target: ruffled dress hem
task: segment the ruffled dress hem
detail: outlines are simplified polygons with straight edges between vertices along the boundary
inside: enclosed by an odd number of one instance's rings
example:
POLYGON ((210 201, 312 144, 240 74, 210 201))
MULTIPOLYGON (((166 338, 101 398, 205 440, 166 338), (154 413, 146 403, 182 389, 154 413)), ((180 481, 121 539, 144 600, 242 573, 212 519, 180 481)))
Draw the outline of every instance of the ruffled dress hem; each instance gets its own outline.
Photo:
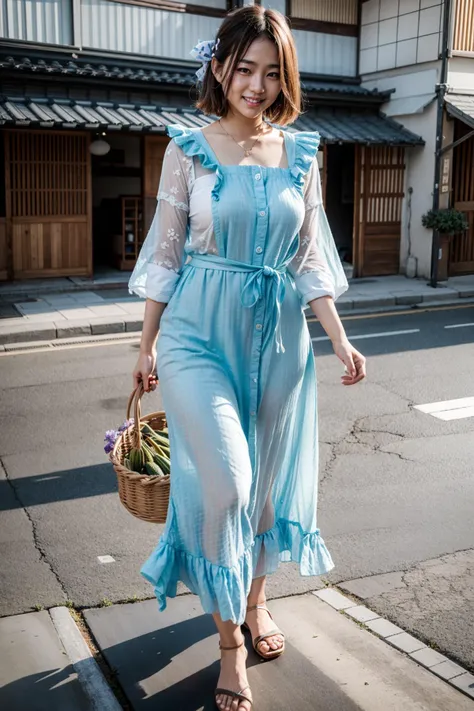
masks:
POLYGON ((210 614, 218 612, 223 620, 230 620, 236 624, 243 624, 246 612, 246 601, 253 578, 258 569, 258 576, 268 575, 276 571, 280 562, 297 562, 302 576, 317 576, 328 572, 335 567, 318 529, 312 533, 305 533, 298 523, 280 519, 273 528, 255 537, 253 543, 240 557, 237 563, 231 568, 214 564, 203 557, 194 556, 176 548, 163 537, 155 550, 142 567, 141 573, 154 587, 154 591, 159 603, 160 612, 166 609, 167 597, 176 597, 178 581, 182 581, 193 593, 199 596, 204 612, 210 614))

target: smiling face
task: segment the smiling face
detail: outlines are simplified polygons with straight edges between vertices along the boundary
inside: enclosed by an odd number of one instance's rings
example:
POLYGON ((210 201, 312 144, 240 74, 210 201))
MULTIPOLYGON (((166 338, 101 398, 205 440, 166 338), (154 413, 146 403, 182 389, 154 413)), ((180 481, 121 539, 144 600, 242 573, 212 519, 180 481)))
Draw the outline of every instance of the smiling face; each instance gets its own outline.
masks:
MULTIPOLYGON (((276 45, 266 37, 260 37, 251 44, 237 65, 226 92, 226 97, 230 113, 252 120, 257 118, 273 104, 281 91, 280 70, 278 51, 276 45)), ((213 59, 212 70, 218 81, 225 83, 225 73, 231 59, 228 59, 223 66, 213 59)))

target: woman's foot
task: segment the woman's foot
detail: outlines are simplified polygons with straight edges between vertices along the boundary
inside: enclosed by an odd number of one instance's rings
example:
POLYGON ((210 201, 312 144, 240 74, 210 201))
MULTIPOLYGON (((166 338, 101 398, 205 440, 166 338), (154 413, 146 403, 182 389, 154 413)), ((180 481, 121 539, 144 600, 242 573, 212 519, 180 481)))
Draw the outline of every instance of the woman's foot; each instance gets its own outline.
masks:
POLYGON ((229 649, 224 648, 227 646, 234 646, 223 644, 221 648, 221 670, 217 685, 217 689, 222 691, 216 694, 216 707, 222 711, 251 711, 251 693, 248 684, 246 666, 247 652, 243 640, 242 643, 236 647, 229 649), (225 693, 225 690, 233 691, 238 693, 242 692, 243 696, 248 697, 248 700, 234 697, 225 693))
MULTIPOLYGON (((249 628, 253 640, 270 632, 275 632, 275 625, 269 612, 266 608, 266 600, 252 605, 249 600, 245 621, 249 628)), ((256 651, 261 652, 263 656, 270 655, 276 655, 284 646, 284 637, 282 633, 275 633, 256 643, 256 651)))

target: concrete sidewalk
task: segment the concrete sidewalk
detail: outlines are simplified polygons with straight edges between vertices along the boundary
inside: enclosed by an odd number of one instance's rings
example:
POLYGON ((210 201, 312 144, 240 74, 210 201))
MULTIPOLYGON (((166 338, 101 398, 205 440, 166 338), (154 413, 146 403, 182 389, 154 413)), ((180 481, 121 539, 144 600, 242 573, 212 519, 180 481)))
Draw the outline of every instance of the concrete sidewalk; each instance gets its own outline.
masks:
MULTIPOLYGON (((155 600, 88 610, 84 612, 85 621, 99 649, 91 652, 67 607, 0 619, 0 707, 12 711, 65 711, 117 711, 121 708, 193 711, 214 709, 213 691, 217 681, 219 656, 216 631, 210 617, 202 614, 197 598, 192 595, 182 595, 170 602, 166 612, 160 614, 155 600), (100 669, 113 681, 119 699, 113 694, 100 669), (94 655, 101 660, 101 667, 95 662, 94 655)), ((271 601, 270 606, 287 638, 287 648, 282 658, 270 663, 262 663, 253 651, 247 637, 249 680, 258 711, 429 711, 473 711, 474 677, 395 626, 333 589, 324 589, 316 592, 271 601), (364 626, 371 626, 376 635, 364 626)))
MULTIPOLYGON (((90 284, 90 280, 79 280, 81 288, 70 291, 65 290, 72 280, 54 280, 61 291, 49 292, 50 284, 46 281, 29 286, 25 281, 12 286, 7 283, 0 284, 0 349, 23 342, 46 341, 75 337, 140 331, 144 309, 144 301, 128 293, 126 281, 129 277, 121 273, 122 283, 117 286, 113 280, 117 278, 114 274, 96 280, 91 289, 83 289, 84 285, 90 284)), ((424 280, 408 279, 402 275, 351 280, 348 292, 337 301, 340 314, 366 313, 451 304, 467 303, 474 300, 474 276, 456 277, 436 289, 431 288, 424 280)))

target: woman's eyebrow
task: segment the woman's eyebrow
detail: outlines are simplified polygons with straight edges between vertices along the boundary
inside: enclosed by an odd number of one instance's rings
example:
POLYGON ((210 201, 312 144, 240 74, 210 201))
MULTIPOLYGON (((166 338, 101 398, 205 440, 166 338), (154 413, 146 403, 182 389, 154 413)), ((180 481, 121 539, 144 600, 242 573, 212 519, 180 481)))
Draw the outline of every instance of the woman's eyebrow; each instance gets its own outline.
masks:
MULTIPOLYGON (((239 63, 244 63, 255 66, 257 65, 257 63, 251 60, 243 59, 241 59, 239 63)), ((279 65, 277 64, 271 64, 267 65, 267 68, 279 68, 279 65)))

